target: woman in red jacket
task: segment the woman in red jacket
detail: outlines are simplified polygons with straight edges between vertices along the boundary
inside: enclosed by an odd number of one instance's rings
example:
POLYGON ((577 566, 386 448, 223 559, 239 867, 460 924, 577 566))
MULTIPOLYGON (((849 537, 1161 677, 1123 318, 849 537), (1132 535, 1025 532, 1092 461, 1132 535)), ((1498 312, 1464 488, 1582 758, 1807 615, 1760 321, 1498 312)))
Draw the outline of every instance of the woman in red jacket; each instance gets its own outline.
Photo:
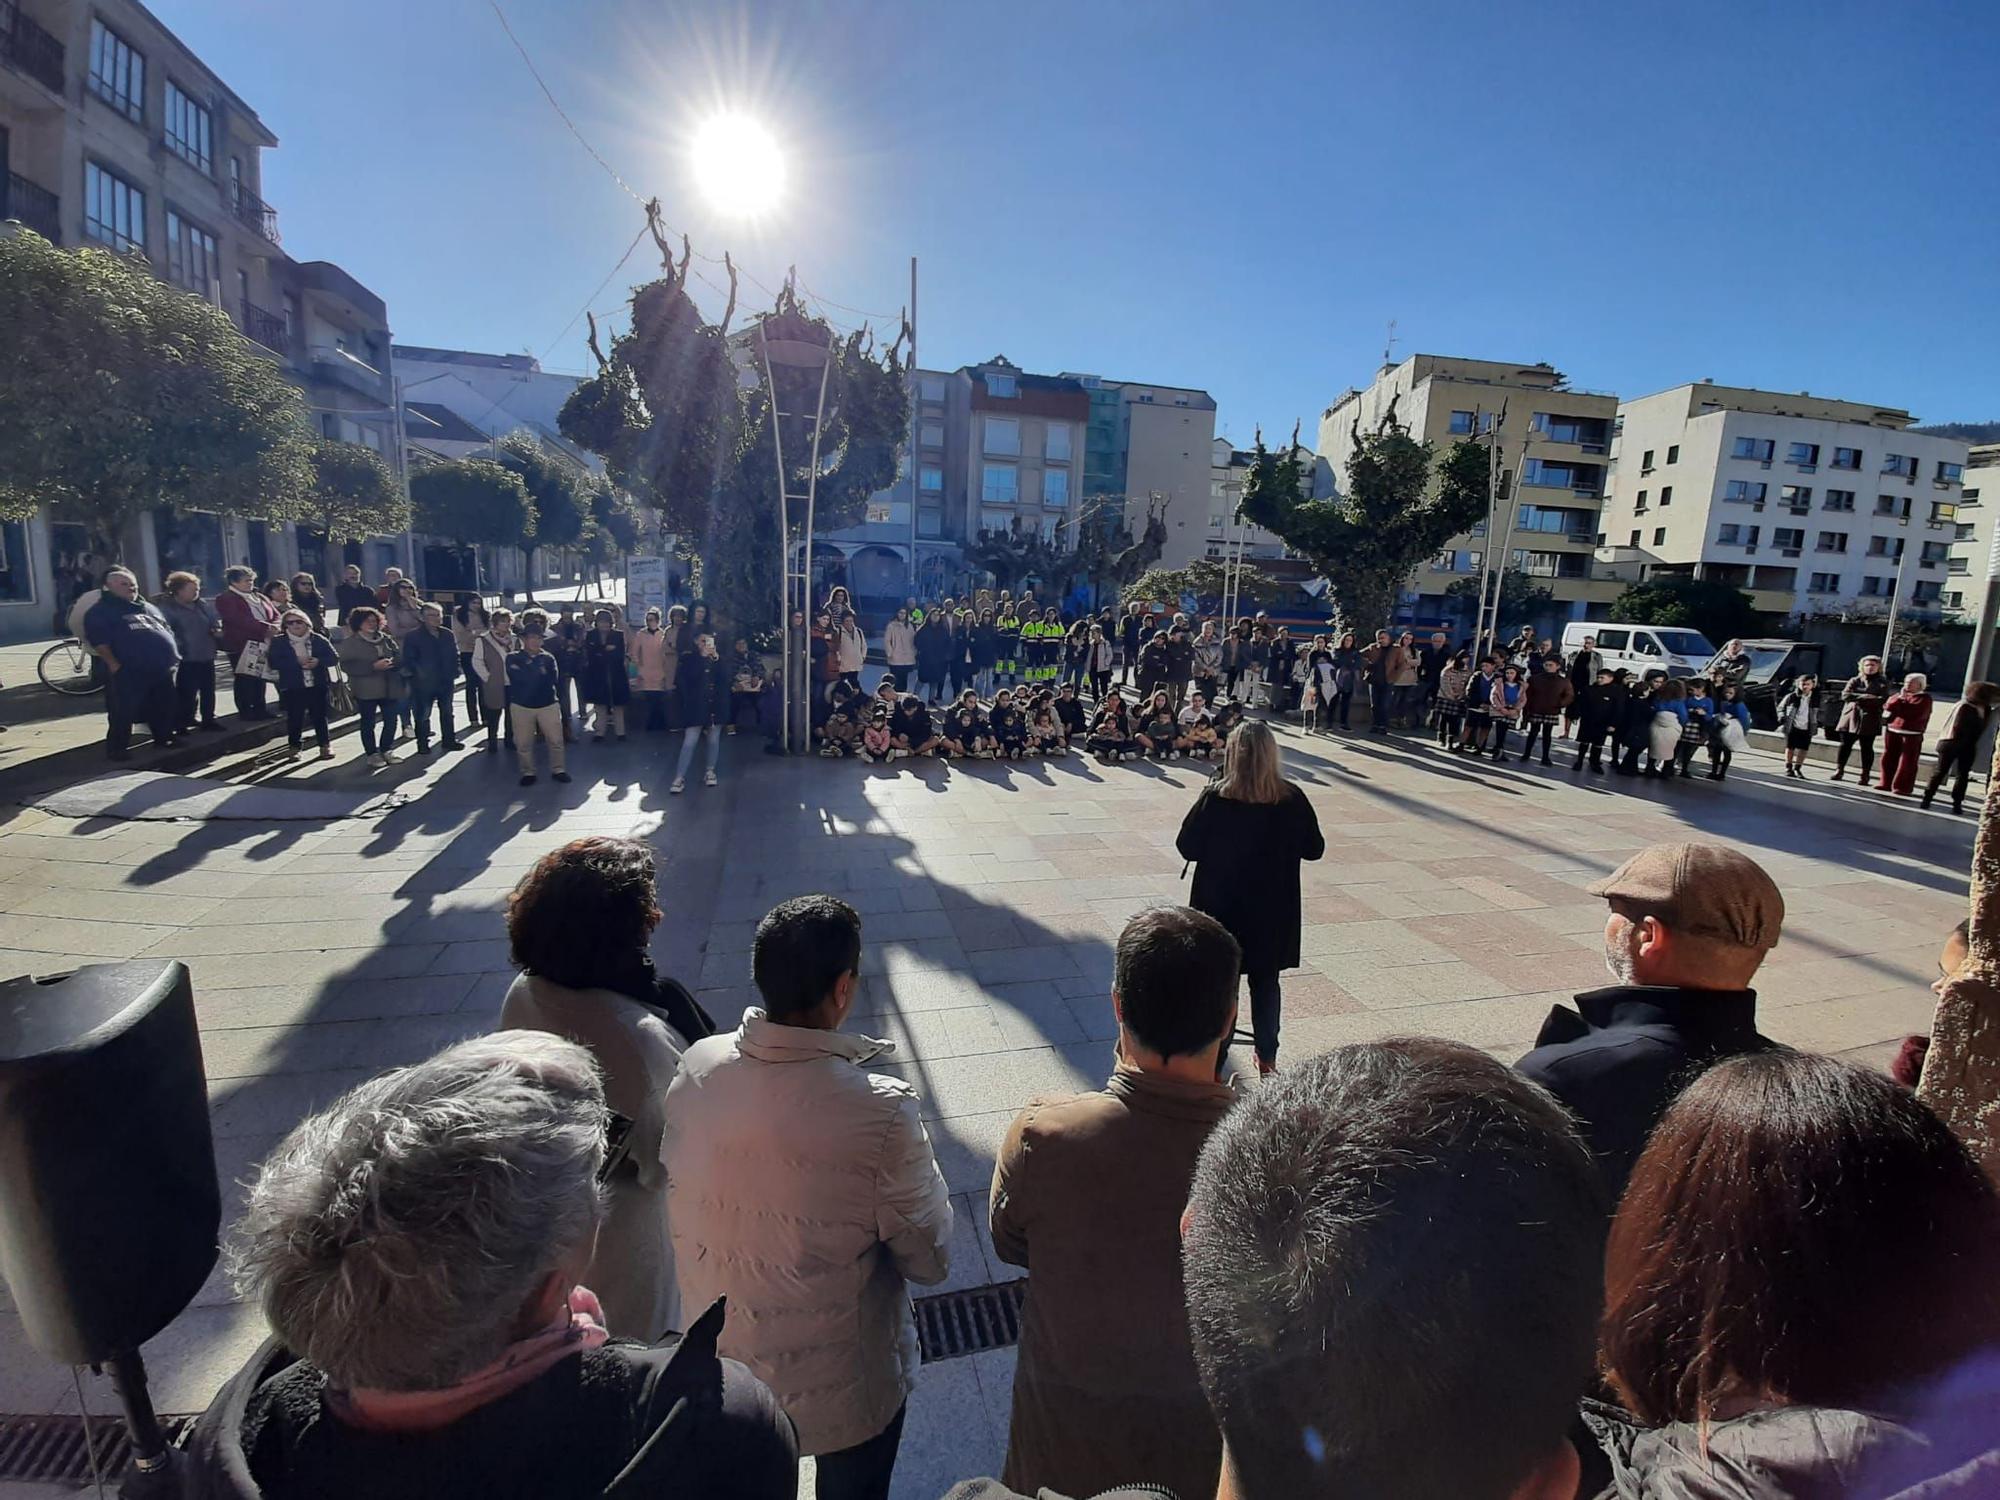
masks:
POLYGON ((1927 692, 1927 680, 1924 674, 1913 673, 1906 676, 1902 689, 1886 701, 1883 711, 1885 738, 1881 777, 1877 789, 1905 796, 1912 791, 1921 756, 1924 732, 1930 716, 1933 701, 1927 692))

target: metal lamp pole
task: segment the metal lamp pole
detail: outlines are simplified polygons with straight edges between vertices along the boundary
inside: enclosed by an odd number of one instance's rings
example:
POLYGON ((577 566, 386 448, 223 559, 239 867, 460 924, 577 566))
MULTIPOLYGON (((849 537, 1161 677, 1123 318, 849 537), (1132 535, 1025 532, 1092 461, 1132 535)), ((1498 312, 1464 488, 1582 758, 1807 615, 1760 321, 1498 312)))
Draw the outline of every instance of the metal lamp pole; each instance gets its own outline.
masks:
MULTIPOLYGON (((806 659, 794 665, 790 619, 791 571, 791 504, 800 500, 804 506, 803 553, 799 577, 801 605, 810 628, 813 532, 820 445, 832 357, 829 345, 818 341, 818 328, 789 306, 759 323, 756 344, 761 359, 770 412, 779 494, 779 561, 782 688, 780 742, 786 753, 792 752, 794 675, 809 662, 809 648, 800 643, 806 659), (802 494, 791 493, 784 455, 783 421, 796 418, 808 422, 811 430, 806 488, 802 494), (802 375, 818 366, 817 398, 812 413, 783 411, 775 371, 782 369, 792 376, 802 375), (771 323, 784 319, 777 338, 772 336, 771 323)), ((805 749, 809 741, 802 731, 799 749, 805 749)))

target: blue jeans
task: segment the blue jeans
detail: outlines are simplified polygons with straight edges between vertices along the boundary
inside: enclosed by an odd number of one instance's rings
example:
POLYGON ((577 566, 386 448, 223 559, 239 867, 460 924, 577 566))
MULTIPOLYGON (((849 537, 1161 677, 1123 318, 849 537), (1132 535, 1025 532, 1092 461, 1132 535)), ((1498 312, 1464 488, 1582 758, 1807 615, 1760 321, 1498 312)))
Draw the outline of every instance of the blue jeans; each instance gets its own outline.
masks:
POLYGON ((1278 1053, 1281 1006, 1279 972, 1274 969, 1248 974, 1253 1032, 1255 1056, 1269 1063, 1275 1063, 1278 1053))
POLYGON ((697 738, 705 736, 707 741, 705 771, 712 775, 716 767, 719 747, 720 727, 714 724, 703 727, 689 726, 683 732, 683 738, 675 774, 675 780, 684 779, 691 765, 697 738))
POLYGON ((370 755, 387 752, 395 741, 398 710, 406 700, 362 699, 357 702, 361 738, 365 754, 370 755), (380 727, 379 744, 377 734, 378 722, 380 727))

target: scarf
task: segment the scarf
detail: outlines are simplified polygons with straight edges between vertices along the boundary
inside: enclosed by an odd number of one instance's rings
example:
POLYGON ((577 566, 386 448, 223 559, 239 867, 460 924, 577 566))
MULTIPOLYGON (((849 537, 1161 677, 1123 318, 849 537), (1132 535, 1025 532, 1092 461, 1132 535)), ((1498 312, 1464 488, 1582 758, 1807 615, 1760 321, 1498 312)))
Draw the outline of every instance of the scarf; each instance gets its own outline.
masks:
POLYGON ((391 1391, 362 1388, 328 1392, 326 1398, 335 1415, 347 1425, 367 1431, 403 1433, 435 1431, 529 1383, 572 1354, 605 1344, 609 1337, 598 1298, 588 1289, 578 1285, 570 1291, 565 1308, 540 1330, 511 1344, 496 1360, 454 1385, 434 1390, 391 1391))

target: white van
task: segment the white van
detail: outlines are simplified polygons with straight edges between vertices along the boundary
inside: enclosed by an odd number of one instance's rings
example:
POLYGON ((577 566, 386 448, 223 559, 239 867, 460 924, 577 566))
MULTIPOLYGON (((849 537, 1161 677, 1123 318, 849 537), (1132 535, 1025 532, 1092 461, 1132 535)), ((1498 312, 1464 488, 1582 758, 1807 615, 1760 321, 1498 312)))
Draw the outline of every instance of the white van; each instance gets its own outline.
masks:
POLYGON ((1697 675, 1715 655, 1715 648, 1700 632, 1684 628, 1585 622, 1570 622, 1564 628, 1561 648, 1566 661, 1581 647, 1586 638, 1592 638, 1608 669, 1624 668, 1639 678, 1652 671, 1663 670, 1675 678, 1697 675))

